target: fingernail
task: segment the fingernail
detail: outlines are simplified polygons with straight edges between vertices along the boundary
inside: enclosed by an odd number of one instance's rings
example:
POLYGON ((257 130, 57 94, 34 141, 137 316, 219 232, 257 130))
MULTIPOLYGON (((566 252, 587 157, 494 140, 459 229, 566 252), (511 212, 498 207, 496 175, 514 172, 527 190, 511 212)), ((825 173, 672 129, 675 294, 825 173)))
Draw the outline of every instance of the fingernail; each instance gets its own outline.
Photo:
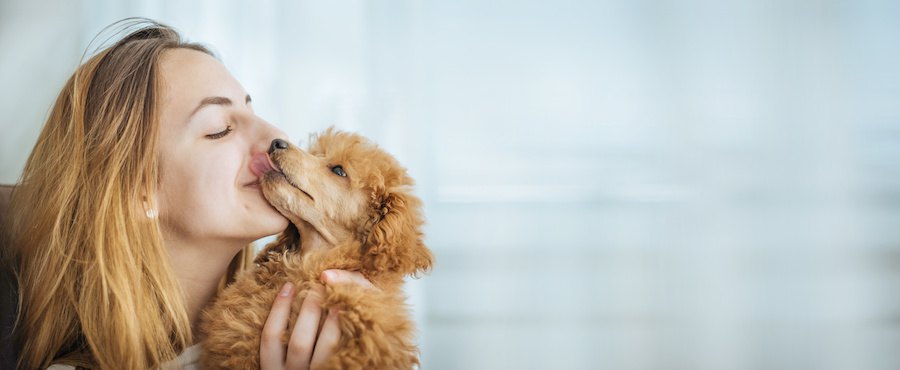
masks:
POLYGON ((293 286, 290 282, 286 283, 285 283, 283 287, 279 293, 279 296, 284 297, 285 297, 289 296, 292 290, 293 286))
POLYGON ((324 280, 332 281, 335 277, 335 273, 334 272, 330 270, 327 270, 323 272, 324 280))

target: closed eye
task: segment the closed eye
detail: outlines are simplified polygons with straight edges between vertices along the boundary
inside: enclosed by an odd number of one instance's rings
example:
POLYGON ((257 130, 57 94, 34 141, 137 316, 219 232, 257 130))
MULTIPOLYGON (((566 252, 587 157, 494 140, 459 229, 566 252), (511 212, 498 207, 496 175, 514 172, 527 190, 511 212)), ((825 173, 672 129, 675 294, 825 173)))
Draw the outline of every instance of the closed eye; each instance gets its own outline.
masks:
POLYGON ((336 166, 331 167, 331 171, 337 175, 343 177, 347 177, 347 175, 343 168, 339 165, 334 165, 336 166))
POLYGON ((229 125, 223 130, 219 132, 213 134, 205 135, 206 138, 216 140, 214 139, 219 139, 229 134, 232 130, 231 126, 229 125))

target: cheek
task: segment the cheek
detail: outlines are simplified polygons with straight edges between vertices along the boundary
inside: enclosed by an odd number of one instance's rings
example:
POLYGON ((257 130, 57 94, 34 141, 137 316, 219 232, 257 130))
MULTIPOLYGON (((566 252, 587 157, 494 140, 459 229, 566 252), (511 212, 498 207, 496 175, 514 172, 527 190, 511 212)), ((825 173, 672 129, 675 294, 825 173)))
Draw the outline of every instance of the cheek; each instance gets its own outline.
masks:
POLYGON ((345 204, 347 194, 338 186, 332 182, 325 179, 321 179, 317 187, 322 190, 320 196, 322 201, 316 203, 323 207, 323 212, 330 218, 335 219, 340 216, 345 204))
POLYGON ((361 189, 352 189, 341 184, 329 184, 327 195, 329 199, 326 203, 331 206, 327 210, 329 217, 336 220, 340 220, 345 224, 351 224, 366 213, 367 196, 361 189))
POLYGON ((180 215, 189 218, 216 218, 220 212, 224 212, 234 197, 235 183, 235 176, 238 172, 240 164, 239 159, 229 157, 230 152, 212 151, 195 153, 185 153, 175 158, 167 158, 161 161, 161 171, 160 192, 162 196, 161 203, 161 214, 180 215))
POLYGON ((209 199, 215 197, 208 191, 203 191, 202 183, 208 182, 207 175, 194 170, 187 166, 169 166, 162 171, 162 177, 160 182, 161 206, 160 212, 162 217, 177 223, 182 223, 181 218, 187 218, 198 217, 197 213, 204 213, 203 209, 214 203, 209 199))
POLYGON ((358 190, 353 192, 354 196, 349 199, 346 206, 347 210, 345 211, 350 215, 354 215, 353 219, 356 220, 356 219, 368 217, 369 205, 369 198, 366 191, 358 190))

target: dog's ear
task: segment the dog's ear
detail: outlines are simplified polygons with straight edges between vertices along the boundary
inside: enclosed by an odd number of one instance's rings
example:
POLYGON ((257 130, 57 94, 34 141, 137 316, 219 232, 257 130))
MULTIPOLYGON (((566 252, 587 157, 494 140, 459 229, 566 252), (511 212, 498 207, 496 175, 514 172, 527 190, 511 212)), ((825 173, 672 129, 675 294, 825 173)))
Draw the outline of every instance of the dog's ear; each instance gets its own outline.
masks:
POLYGON ((432 254, 423 242, 421 228, 424 223, 424 219, 421 213, 421 201, 413 195, 402 192, 391 192, 377 197, 373 209, 373 225, 367 237, 363 252, 363 267, 370 271, 385 272, 389 271, 398 272, 405 275, 417 275, 422 272, 428 272, 432 265, 433 258, 432 254))
POLYGON ((296 250, 299 246, 299 232, 295 225, 289 223, 288 227, 283 232, 279 234, 275 241, 270 243, 259 253, 257 255, 254 261, 255 264, 260 264, 265 262, 277 255, 280 255, 288 251, 296 250))

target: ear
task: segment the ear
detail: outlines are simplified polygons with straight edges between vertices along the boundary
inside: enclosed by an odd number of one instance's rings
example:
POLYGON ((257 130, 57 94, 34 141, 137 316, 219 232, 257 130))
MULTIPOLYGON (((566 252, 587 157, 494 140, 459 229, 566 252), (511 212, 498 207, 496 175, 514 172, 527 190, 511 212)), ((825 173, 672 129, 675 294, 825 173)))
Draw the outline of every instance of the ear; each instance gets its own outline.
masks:
POLYGON ((284 254, 286 252, 296 250, 299 245, 299 234, 298 230, 294 224, 290 223, 288 226, 283 232, 279 234, 276 240, 268 244, 256 257, 254 261, 255 264, 260 264, 268 261, 278 255, 284 254))
POLYGON ((374 208, 374 223, 368 235, 363 252, 363 268, 375 272, 396 272, 406 275, 416 275, 430 270, 433 258, 432 254, 422 241, 421 227, 424 223, 424 219, 421 214, 421 201, 414 196, 400 192, 393 192, 380 197, 374 208))

